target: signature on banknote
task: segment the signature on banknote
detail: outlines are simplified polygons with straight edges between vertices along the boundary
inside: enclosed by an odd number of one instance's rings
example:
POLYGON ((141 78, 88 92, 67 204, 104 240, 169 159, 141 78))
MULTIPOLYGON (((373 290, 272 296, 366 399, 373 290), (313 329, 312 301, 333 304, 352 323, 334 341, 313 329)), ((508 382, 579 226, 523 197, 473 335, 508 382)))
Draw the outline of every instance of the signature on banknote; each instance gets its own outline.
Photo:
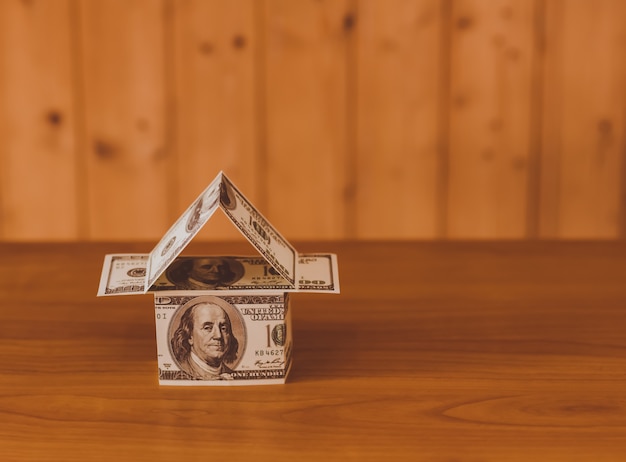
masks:
POLYGON ((281 368, 284 366, 285 362, 283 358, 278 357, 272 360, 257 360, 254 365, 260 369, 271 368, 281 368))

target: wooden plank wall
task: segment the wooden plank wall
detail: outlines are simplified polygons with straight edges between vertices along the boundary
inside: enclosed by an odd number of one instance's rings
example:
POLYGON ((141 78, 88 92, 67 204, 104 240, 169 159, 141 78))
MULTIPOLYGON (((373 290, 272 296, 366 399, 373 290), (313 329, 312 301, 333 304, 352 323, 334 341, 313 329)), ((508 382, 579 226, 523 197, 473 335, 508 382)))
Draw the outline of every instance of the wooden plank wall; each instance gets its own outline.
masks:
MULTIPOLYGON (((220 169, 225 171, 282 233, 291 239, 378 239, 577 238, 623 239, 626 235, 626 59, 626 2, 619 0, 199 0, 0 0, 0 240, 76 240, 157 239, 220 169)), ((200 235, 204 239, 238 238, 236 232, 218 218, 200 235)))

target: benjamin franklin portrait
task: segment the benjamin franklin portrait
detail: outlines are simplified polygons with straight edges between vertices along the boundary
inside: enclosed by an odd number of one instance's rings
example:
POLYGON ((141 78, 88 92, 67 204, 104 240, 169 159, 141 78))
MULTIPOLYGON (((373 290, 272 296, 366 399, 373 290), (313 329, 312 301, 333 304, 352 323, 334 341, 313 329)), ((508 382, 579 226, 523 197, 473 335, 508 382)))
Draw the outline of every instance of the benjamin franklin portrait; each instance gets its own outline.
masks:
POLYGON ((244 268, 241 262, 231 257, 179 257, 166 269, 166 278, 179 290, 214 290, 228 287, 242 278, 244 272, 244 268))
POLYGON ((180 369, 192 380, 227 380, 232 379, 233 368, 237 365, 245 345, 245 330, 243 326, 243 321, 234 307, 218 297, 210 296, 200 296, 191 300, 181 307, 178 314, 173 321, 170 331, 170 342, 171 352, 180 369))

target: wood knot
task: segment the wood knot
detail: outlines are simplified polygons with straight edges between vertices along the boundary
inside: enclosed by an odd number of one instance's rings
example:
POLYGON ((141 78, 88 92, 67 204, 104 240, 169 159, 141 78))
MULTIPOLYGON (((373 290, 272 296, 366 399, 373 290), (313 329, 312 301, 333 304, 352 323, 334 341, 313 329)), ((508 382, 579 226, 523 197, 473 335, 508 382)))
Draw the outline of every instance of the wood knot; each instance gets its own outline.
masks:
POLYGON ((243 35, 239 34, 238 34, 233 37, 232 44, 235 49, 241 49, 245 48, 246 44, 246 39, 243 35))
POLYGON ((354 13, 349 13, 344 16, 342 26, 344 30, 344 31, 349 32, 355 27, 356 23, 356 17, 354 13))
POLYGON ((459 17, 456 23, 457 28, 462 30, 471 28, 473 25, 474 21, 471 17, 467 16, 463 16, 459 17))
POLYGON ((214 50, 213 44, 207 41, 204 41, 199 44, 198 49, 199 52, 204 55, 208 55, 211 54, 214 50))
POLYGON ((113 144, 106 141, 100 139, 96 139, 93 143, 93 149, 97 156, 103 159, 111 159, 117 154, 118 150, 113 144))
POLYGON ((597 126, 598 130, 600 134, 606 136, 611 135, 611 134, 613 130, 613 125, 611 121, 607 119, 600 119, 597 126))
POLYGON ((59 126, 62 122, 63 117, 61 113, 55 110, 50 110, 46 115, 46 119, 49 124, 53 126, 59 126))

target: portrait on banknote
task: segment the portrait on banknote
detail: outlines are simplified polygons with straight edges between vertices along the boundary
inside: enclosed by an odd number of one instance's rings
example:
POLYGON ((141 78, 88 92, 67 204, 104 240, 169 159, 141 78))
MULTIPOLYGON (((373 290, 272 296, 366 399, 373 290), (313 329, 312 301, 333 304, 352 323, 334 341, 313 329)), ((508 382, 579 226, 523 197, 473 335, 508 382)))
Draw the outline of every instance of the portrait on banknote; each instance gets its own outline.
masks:
POLYGON ((244 274, 244 267, 242 263, 235 258, 225 257, 179 257, 166 269, 166 277, 176 290, 211 290, 225 288, 240 280, 244 274))
POLYGON ((217 189, 212 189, 205 192, 205 194, 198 198, 187 220, 186 227, 186 231, 189 233, 195 233, 203 220, 204 216, 205 215, 216 208, 219 197, 217 193, 217 189))
POLYGON ((235 194, 231 186, 225 181, 221 183, 220 188, 221 203, 224 208, 230 210, 234 210, 237 204, 235 194))
POLYGON ((171 354, 181 371, 185 374, 185 378, 191 380, 233 380, 232 375, 243 355, 247 340, 244 320, 236 308, 220 298, 206 295, 193 298, 179 308, 171 320, 169 332, 169 341, 171 354))

